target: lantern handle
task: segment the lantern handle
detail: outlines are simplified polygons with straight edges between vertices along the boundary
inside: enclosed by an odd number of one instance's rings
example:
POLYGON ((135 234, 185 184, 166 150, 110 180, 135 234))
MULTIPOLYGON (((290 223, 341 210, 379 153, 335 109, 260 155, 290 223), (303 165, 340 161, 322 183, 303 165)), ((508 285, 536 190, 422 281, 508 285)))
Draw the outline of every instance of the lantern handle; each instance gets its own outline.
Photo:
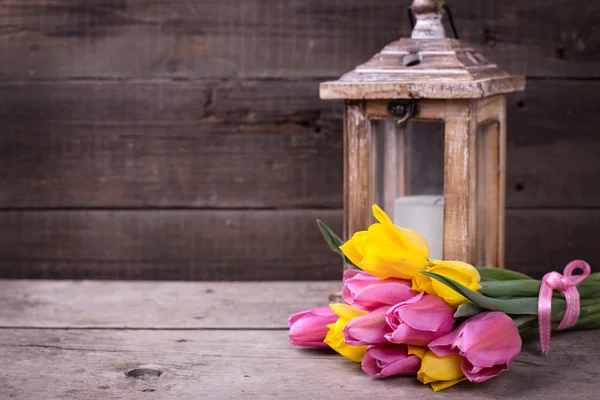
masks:
MULTIPOLYGON (((448 5, 444 4, 443 5, 443 9, 447 15, 454 35, 455 39, 459 40, 459 36, 455 22, 453 16, 451 9, 448 5)), ((411 28, 411 30, 414 29, 416 23, 413 11, 413 6, 411 5, 409 6, 408 7, 408 17, 410 22, 411 28)))

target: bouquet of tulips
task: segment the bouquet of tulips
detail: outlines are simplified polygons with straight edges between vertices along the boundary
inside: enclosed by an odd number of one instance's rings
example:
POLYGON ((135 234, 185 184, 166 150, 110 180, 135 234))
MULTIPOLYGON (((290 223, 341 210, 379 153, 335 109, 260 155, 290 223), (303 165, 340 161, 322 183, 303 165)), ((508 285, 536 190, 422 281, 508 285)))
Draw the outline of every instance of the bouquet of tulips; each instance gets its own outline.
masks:
POLYGON ((521 351, 522 337, 539 332, 542 351, 547 352, 550 346, 550 330, 600 328, 600 274, 590 274, 589 264, 577 260, 567 266, 564 276, 556 272, 548 273, 541 282, 515 271, 487 268, 477 268, 460 261, 429 260, 428 242, 417 232, 394 225, 388 216, 375 205, 373 211, 377 221, 365 231, 355 233, 345 244, 325 225, 319 221, 320 229, 333 250, 341 254, 351 269, 345 270, 342 297, 344 302, 297 313, 289 318, 290 340, 293 345, 332 349, 352 361, 361 363, 363 371, 370 375, 382 378, 398 375, 416 376, 423 384, 431 384, 434 391, 443 390, 465 380, 477 383, 493 378, 509 368, 510 363, 521 351), (582 275, 572 275, 577 268, 582 270, 582 275))

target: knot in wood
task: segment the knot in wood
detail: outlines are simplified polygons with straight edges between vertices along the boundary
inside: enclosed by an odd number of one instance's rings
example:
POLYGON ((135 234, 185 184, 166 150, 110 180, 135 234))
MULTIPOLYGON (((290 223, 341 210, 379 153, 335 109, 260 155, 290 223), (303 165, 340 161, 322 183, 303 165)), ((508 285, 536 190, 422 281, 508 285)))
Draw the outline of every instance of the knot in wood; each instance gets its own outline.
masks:
POLYGON ((156 378, 160 377, 163 373, 161 370, 150 368, 136 368, 126 372, 126 376, 129 378, 133 378, 145 380, 156 378))
POLYGON ((442 0, 413 0, 412 9, 415 15, 429 14, 434 13, 441 14, 442 12, 444 1, 442 0))

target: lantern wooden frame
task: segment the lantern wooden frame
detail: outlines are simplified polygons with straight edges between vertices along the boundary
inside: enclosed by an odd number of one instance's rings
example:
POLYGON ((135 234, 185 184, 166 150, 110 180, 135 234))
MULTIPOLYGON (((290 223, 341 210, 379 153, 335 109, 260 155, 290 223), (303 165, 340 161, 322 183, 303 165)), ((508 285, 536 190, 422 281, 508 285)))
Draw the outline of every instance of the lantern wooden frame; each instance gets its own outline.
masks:
MULTIPOLYGON (((390 102, 402 99, 419 111, 412 119, 423 121, 441 121, 445 122, 444 202, 444 259, 465 261, 478 266, 504 267, 504 239, 506 160, 506 94, 524 89, 524 78, 512 76, 487 60, 470 46, 461 41, 436 37, 428 38, 423 32, 423 19, 437 21, 441 19, 441 1, 431 1, 437 12, 432 18, 431 10, 422 5, 428 1, 417 1, 416 14, 419 39, 402 39, 387 46, 369 61, 335 81, 321 84, 321 99, 346 99, 344 118, 344 238, 348 239, 354 232, 366 229, 372 221, 371 210, 374 180, 371 171, 375 155, 372 149, 373 134, 372 121, 383 119, 401 119, 389 111, 390 102), (477 183, 486 180, 485 187, 477 183)), ((439 35, 439 26, 431 31, 439 35)))

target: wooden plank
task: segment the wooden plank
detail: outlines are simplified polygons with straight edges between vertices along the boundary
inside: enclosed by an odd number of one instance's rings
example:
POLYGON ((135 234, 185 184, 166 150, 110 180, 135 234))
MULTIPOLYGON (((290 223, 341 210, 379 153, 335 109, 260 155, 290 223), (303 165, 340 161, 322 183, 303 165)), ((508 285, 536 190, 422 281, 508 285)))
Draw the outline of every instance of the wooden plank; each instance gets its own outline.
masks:
MULTIPOLYGON (((96 82, 0 83, 0 168, 10 173, 0 175, 0 208, 91 207, 279 207, 342 207, 343 165, 341 103, 318 100, 318 80, 297 81, 173 82, 96 82)), ((600 98, 600 82, 560 81, 529 81, 527 92, 509 98, 507 205, 511 208, 596 207, 600 202, 600 191, 596 171, 600 170, 600 139, 597 132, 600 117, 595 108, 600 98)))
MULTIPOLYGON (((0 52, 0 78, 21 79, 91 77, 113 78, 132 77, 171 77, 182 78, 339 76, 365 61, 389 42, 409 35, 410 29, 406 14, 406 4, 390 3, 386 0, 374 0, 368 3, 358 0, 331 3, 311 2, 282 2, 278 0, 247 0, 241 7, 238 0, 209 1, 205 0, 110 1, 60 0, 49 2, 38 0, 4 1, 0 9, 0 28, 4 38, 0 52)), ((553 1, 543 4, 513 0, 482 3, 478 0, 462 0, 452 2, 453 13, 462 39, 480 46, 487 58, 514 72, 526 73, 530 76, 600 77, 598 44, 600 40, 595 29, 600 20, 600 4, 586 3, 584 13, 580 2, 553 1)))
POLYGON ((600 115, 597 111, 597 105, 600 101, 600 82, 582 82, 534 81, 529 83, 526 92, 512 96, 509 100, 508 120, 507 173, 507 207, 512 208, 532 208, 536 207, 553 208, 597 207, 600 203, 600 187, 597 173, 600 169, 600 136, 598 130, 600 123, 600 115))
MULTIPOLYGON (((13 211, 0 213, 0 278, 20 278, 194 280, 306 280, 341 279, 340 260, 325 244, 315 224, 316 219, 322 219, 337 232, 342 232, 342 210, 242 211, 123 211, 13 211)), ((566 263, 576 258, 586 259, 592 266, 600 264, 597 241, 600 223, 600 210, 576 210, 508 210, 507 215, 507 230, 506 267, 539 276, 551 270, 562 270, 566 263)))
POLYGON ((287 329, 287 318, 295 312, 328 304, 328 294, 341 289, 341 280, 330 282, 263 282, 259 283, 217 282, 204 283, 194 282, 129 282, 0 280, 0 328, 15 327, 42 328, 94 328, 143 329, 147 328, 164 329, 287 329))
POLYGON ((600 209, 586 210, 558 210, 508 210, 507 215, 507 223, 506 244, 507 248, 506 261, 506 268, 521 271, 536 277, 540 278, 546 273, 554 270, 562 272, 567 263, 575 259, 582 259, 588 261, 596 272, 600 267, 600 256, 597 239, 600 232, 600 209))
POLYGON ((336 131, 315 132, 308 128, 293 126, 261 129, 253 133, 240 133, 234 128, 202 126, 100 127, 70 127, 49 123, 32 129, 3 125, 5 132, 0 138, 4 150, 0 162, 0 169, 7 172, 0 177, 0 204, 7 208, 82 207, 121 208, 184 207, 207 208, 284 208, 305 207, 334 208, 339 206, 342 188, 341 142, 336 131))
POLYGON ((340 206, 342 186, 341 143, 341 117, 334 104, 318 101, 318 84, 314 81, 294 82, 245 81, 221 83, 141 82, 110 82, 8 83, 0 85, 0 121, 2 125, 0 169, 9 172, 0 176, 0 207, 208 207, 215 208, 242 207, 273 208, 314 207, 331 208, 340 206))
POLYGON ((337 232, 341 232, 341 212, 335 210, 243 211, 226 210, 222 211, 166 210, 120 211, 40 211, 0 212, 0 276, 11 278, 140 279, 161 280, 311 280, 336 279, 341 275, 339 257, 332 252, 323 240, 316 224, 317 219, 323 220, 337 232))
MULTIPOLYGON (((375 379, 363 373, 358 365, 327 351, 300 350, 288 343, 288 333, 283 331, 153 331, 2 329, 0 333, 0 357, 6 361, 0 380, 0 392, 4 398, 29 399, 38 398, 42 392, 45 399, 83 398, 90 399, 155 398, 202 399, 249 398, 274 399, 338 398, 357 399, 429 399, 433 396, 430 388, 419 383, 416 378, 375 379), (144 378, 127 377, 143 368, 150 370, 144 378)), ((541 355, 537 343, 529 343, 511 365, 510 370, 484 384, 462 383, 435 396, 447 399, 463 399, 467 391, 470 400, 486 400, 492 398, 525 398, 529 399, 570 398, 574 392, 581 398, 596 398, 600 350, 596 332, 573 332, 554 336, 550 353, 546 356, 541 355)))

